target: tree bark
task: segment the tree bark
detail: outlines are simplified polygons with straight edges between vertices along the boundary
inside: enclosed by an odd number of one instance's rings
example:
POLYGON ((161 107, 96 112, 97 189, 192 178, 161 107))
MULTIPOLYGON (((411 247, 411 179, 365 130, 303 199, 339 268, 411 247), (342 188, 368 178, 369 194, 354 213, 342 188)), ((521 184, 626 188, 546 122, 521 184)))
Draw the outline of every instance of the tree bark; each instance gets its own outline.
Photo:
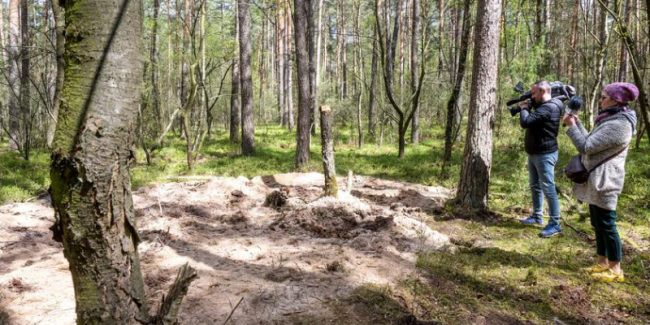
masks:
MULTIPOLYGON (((419 63, 418 52, 418 43, 419 21, 419 0, 413 0, 413 5, 411 39, 411 64, 410 68, 411 72, 410 84, 411 92, 414 93, 417 89, 418 68, 419 63)), ((419 143, 419 103, 416 103, 412 122, 411 135, 411 142, 415 144, 419 143)))
MULTIPOLYGON (((153 0, 153 15, 152 17, 153 23, 151 35, 150 60, 151 64, 151 105, 156 118, 157 128, 156 134, 163 132, 164 125, 162 119, 163 114, 161 108, 160 101, 159 68, 158 64, 159 58, 159 46, 158 23, 160 4, 160 0, 153 0)), ((54 2, 59 0, 50 0, 54 2)))
POLYGON ((65 22, 62 10, 57 0, 50 0, 52 8, 55 25, 56 41, 56 67, 57 71, 55 85, 55 90, 53 99, 52 116, 52 121, 48 126, 46 139, 48 147, 51 147, 56 127, 60 104, 61 93, 64 80, 65 63, 64 59, 65 47, 65 35, 64 37, 65 22))
POLYGON ((368 126, 368 130, 370 134, 374 137, 375 131, 376 100, 377 84, 377 79, 378 57, 379 53, 378 46, 378 35, 376 27, 374 29, 373 47, 371 69, 371 78, 369 98, 368 126))
POLYGON ((133 143, 143 70, 142 49, 142 1, 67 0, 66 5, 66 20, 68 27, 84 36, 68 38, 66 46, 66 78, 63 87, 60 116, 52 146, 51 183, 50 192, 56 220, 52 228, 55 239, 63 243, 64 255, 69 262, 75 291, 77 324, 131 324, 146 323, 151 320, 146 301, 138 251, 139 238, 137 233, 128 166, 134 161, 133 143))
POLYGON ((25 160, 29 160, 30 156, 31 146, 32 138, 31 140, 32 118, 31 106, 30 71, 30 46, 29 27, 28 0, 21 0, 21 56, 21 68, 20 95, 22 119, 22 153, 25 160))
POLYGON ((442 78, 442 74, 444 70, 444 56, 443 45, 445 20, 444 9, 444 0, 439 0, 439 12, 438 35, 439 39, 438 60, 438 78, 440 79, 442 78))
POLYGON ((9 70, 7 82, 9 86, 8 96, 9 126, 9 151, 22 151, 22 141, 20 133, 20 120, 21 116, 20 97, 20 90, 18 61, 20 42, 20 0, 10 0, 9 5, 9 45, 7 51, 9 63, 9 70))
POLYGON ((311 86, 310 69, 309 42, 308 38, 310 34, 308 27, 310 1, 302 0, 294 1, 294 9, 293 20, 295 28, 296 59, 297 71, 298 93, 298 120, 296 138, 295 170, 301 170, 309 165, 310 127, 310 116, 312 111, 310 105, 311 94, 310 91, 311 86))
POLYGON ((454 86, 451 96, 447 104, 447 119, 445 129, 445 141, 444 156, 443 160, 445 163, 451 161, 451 157, 453 145, 455 139, 453 130, 456 123, 456 116, 458 101, 461 92, 467 60, 467 56, 469 48, 471 25, 471 0, 465 0, 464 7, 463 29, 461 39, 458 70, 455 75, 454 86))
MULTIPOLYGON (((237 54, 233 58, 233 67, 231 75, 231 86, 230 109, 229 139, 231 143, 240 143, 240 137, 241 112, 240 101, 240 79, 239 58, 237 54)), ((239 46, 239 18, 236 14, 235 21, 235 44, 238 49, 239 46)))
POLYGON ((324 195, 329 196, 338 197, 338 189, 333 148, 333 144, 331 120, 331 108, 323 104, 320 108, 321 139, 322 145, 322 158, 325 182, 324 189, 324 195))
POLYGON ((238 0, 239 6, 239 11, 238 13, 239 19, 240 63, 241 93, 242 117, 242 155, 253 155, 255 150, 254 143, 254 124, 253 97, 251 67, 251 52, 250 33, 251 23, 249 11, 249 0, 238 0))
POLYGON ((487 209, 493 143, 492 136, 496 98, 499 44, 499 24, 501 13, 500 0, 479 0, 477 11, 477 19, 474 43, 474 56, 469 117, 468 122, 467 139, 457 194, 457 198, 462 206, 477 209, 487 209))

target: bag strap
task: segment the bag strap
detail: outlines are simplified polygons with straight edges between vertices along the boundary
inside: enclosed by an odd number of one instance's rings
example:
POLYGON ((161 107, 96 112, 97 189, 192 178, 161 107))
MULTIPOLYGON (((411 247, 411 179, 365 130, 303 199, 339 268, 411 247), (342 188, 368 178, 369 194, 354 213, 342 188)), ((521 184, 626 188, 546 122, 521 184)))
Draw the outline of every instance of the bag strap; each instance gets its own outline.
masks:
POLYGON ((589 174, 590 173, 603 164, 612 159, 620 154, 628 148, 629 144, 624 147, 624 148, 612 155, 605 159, 589 170, 589 174))

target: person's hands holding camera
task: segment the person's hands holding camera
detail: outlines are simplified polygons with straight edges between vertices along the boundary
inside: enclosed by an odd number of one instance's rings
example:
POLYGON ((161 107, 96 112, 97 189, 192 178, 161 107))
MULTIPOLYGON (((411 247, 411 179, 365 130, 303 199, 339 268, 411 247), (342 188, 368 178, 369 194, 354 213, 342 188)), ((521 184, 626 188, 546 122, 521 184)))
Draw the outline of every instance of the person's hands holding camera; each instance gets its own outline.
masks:
POLYGON ((563 117, 563 124, 570 128, 571 127, 576 124, 578 119, 577 116, 571 114, 565 113, 565 114, 563 117))

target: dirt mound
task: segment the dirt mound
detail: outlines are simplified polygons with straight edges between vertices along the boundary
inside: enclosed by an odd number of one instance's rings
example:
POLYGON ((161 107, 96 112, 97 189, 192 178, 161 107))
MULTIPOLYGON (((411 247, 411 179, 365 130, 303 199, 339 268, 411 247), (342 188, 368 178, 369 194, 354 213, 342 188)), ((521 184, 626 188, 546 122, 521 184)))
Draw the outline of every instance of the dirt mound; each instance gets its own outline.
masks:
MULTIPOLYGON (((447 237, 430 228, 431 218, 425 213, 437 210, 450 193, 446 190, 367 177, 355 177, 349 182, 344 178, 338 181, 344 186, 338 199, 321 197, 323 178, 320 173, 284 174, 252 178, 212 178, 140 188, 133 195, 142 243, 139 247, 148 298, 154 311, 180 266, 188 262, 198 269, 199 277, 190 288, 181 310, 180 323, 185 324, 207 324, 222 323, 242 298, 242 302, 230 320, 230 324, 250 324, 270 321, 280 323, 291 315, 306 313, 318 314, 328 312, 322 301, 345 297, 355 288, 364 283, 388 284, 395 283, 413 272, 417 252, 445 247, 449 242, 447 237), (269 194, 281 190, 282 204, 264 204, 269 194)), ((32 324, 56 314, 56 324, 74 324, 74 296, 70 275, 60 245, 52 241, 48 229, 53 219, 49 201, 0 207, 0 239, 2 254, 0 261, 0 301, 6 318, 13 324, 32 324)))

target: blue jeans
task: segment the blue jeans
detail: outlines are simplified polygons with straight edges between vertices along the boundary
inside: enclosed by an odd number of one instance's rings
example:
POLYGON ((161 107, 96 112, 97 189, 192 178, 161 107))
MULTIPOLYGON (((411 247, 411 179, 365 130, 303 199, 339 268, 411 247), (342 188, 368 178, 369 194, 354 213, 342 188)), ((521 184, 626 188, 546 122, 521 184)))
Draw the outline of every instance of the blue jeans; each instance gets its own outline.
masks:
POLYGON ((528 156, 528 165, 530 189, 532 193, 533 209, 533 216, 540 218, 543 216, 543 200, 545 195, 548 205, 550 219, 549 224, 559 224, 560 208, 554 181, 554 168, 558 159, 558 151, 544 154, 533 154, 528 156))

